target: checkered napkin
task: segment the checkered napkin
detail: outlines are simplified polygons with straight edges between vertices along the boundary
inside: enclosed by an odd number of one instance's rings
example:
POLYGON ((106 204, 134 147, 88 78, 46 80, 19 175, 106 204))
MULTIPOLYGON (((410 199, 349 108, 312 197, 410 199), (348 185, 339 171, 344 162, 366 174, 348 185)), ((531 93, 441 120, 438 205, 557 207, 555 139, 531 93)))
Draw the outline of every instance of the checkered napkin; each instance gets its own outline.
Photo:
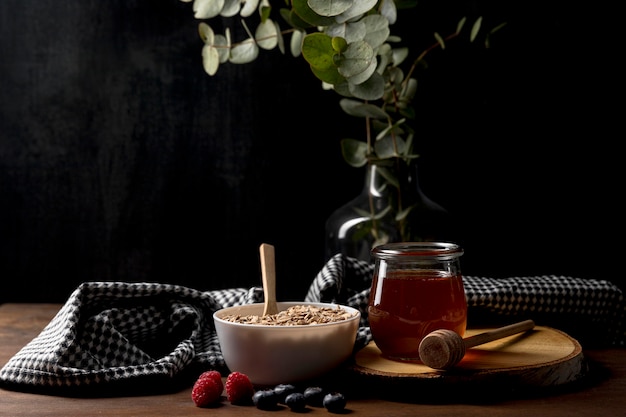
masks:
POLYGON ((181 286, 153 283, 87 282, 77 288, 57 314, 38 336, 21 349, 0 371, 0 385, 10 389, 29 389, 44 388, 65 393, 66 389, 79 387, 81 391, 101 392, 102 388, 123 390, 128 394, 139 391, 143 388, 152 392, 162 384, 164 389, 188 374, 196 375, 207 368, 227 371, 213 324, 212 314, 220 308, 263 301, 263 293, 261 288, 223 290, 204 292, 181 286))
MULTIPOLYGON (((102 395, 119 387, 124 395, 147 392, 156 393, 159 387, 172 389, 178 381, 187 384, 203 370, 216 369, 225 374, 229 372, 222 357, 211 315, 220 308, 263 301, 263 293, 261 287, 219 290, 204 292, 181 286, 154 283, 88 282, 80 285, 41 333, 14 355, 0 371, 0 385, 7 389, 44 391, 50 393, 73 393, 77 390, 92 395, 102 395)), ((533 318, 538 325, 553 325, 567 331, 563 326, 568 324, 581 335, 589 332, 595 342, 613 346, 625 346, 624 301, 620 290, 608 282, 563 277, 545 276, 502 279, 463 277, 470 319, 475 321, 480 317, 510 323, 519 319, 533 318)), ((305 301, 335 302, 355 307, 363 313, 354 349, 362 348, 371 338, 367 318, 367 303, 373 265, 338 255, 329 260, 310 285, 305 301)))

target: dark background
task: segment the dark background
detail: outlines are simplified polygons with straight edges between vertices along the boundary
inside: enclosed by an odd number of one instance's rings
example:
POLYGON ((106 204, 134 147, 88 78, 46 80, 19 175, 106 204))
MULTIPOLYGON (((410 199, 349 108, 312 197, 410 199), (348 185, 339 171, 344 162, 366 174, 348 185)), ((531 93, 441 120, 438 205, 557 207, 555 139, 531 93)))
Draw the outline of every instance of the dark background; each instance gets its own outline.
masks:
MULTIPOLYGON (((302 299, 312 279, 324 264, 324 221, 334 210, 360 192, 363 172, 349 167, 340 159, 339 138, 360 135, 361 124, 340 112, 337 95, 323 91, 302 60, 269 51, 251 65, 224 65, 214 78, 203 73, 200 57, 201 44, 190 4, 175 0, 1 0, 0 13, 0 301, 63 301, 80 282, 94 280, 157 281, 187 285, 202 290, 260 285, 258 247, 263 241, 276 245, 280 299, 302 299)), ((521 1, 423 1, 397 25, 416 53, 432 43, 432 32, 450 33, 461 16, 484 16, 486 27, 507 21, 489 49, 452 47, 429 58, 430 67, 420 79, 418 138, 422 188, 427 195, 448 209, 458 222, 459 241, 467 251, 462 259, 464 274, 498 277, 553 274, 610 280, 623 287, 625 280, 621 260, 623 170, 621 148, 623 140, 623 37, 617 7, 613 2, 521 1)))

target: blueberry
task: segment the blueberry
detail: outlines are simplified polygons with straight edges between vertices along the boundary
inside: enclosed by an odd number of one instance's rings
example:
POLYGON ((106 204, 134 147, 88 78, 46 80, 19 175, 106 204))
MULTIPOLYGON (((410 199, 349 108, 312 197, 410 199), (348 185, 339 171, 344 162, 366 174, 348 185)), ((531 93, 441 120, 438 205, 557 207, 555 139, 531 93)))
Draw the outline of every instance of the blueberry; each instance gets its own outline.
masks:
POLYGON ((278 403, 276 394, 273 389, 267 389, 261 390, 255 392, 252 398, 253 403, 258 409, 267 410, 272 410, 276 408, 278 403))
POLYGON ((347 402, 343 394, 336 392, 332 392, 334 393, 329 393, 324 397, 323 402, 324 407, 330 412, 335 413, 341 412, 346 406, 347 402))
POLYGON ((294 385, 290 384, 280 384, 274 387, 274 391, 276 394, 278 403, 285 403, 285 400, 288 395, 292 393, 296 392, 296 388, 294 385))
POLYGON ((296 411, 303 411, 306 407, 306 400, 304 394, 299 392, 289 393, 285 399, 285 403, 291 410, 296 411))
POLYGON ((314 407, 323 407, 324 390, 320 387, 309 387, 305 389, 303 396, 304 395, 307 404, 314 407))

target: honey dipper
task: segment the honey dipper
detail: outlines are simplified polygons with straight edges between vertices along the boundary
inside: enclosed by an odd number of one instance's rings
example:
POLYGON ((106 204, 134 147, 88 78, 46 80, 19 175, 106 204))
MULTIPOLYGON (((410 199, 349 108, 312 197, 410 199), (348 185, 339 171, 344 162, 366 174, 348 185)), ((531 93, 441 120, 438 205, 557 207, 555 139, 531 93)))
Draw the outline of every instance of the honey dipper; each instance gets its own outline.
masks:
POLYGON ((465 355, 466 349, 532 329, 535 325, 531 319, 520 322, 478 334, 464 339, 457 333, 451 330, 443 329, 435 330, 424 337, 419 346, 419 352, 420 360, 426 365, 435 369, 447 369, 459 363, 465 355))

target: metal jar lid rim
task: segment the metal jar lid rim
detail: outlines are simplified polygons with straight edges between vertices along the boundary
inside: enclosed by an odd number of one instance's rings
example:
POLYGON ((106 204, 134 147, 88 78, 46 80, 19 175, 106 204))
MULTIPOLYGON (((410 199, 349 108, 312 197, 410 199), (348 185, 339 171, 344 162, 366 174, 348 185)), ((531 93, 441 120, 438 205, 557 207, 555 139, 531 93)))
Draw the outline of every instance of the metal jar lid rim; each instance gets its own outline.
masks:
POLYGON ((374 258, 382 259, 395 258, 431 258, 444 260, 447 259, 453 259, 461 256, 464 252, 462 248, 457 244, 450 242, 399 242, 397 243, 391 243, 378 246, 372 249, 372 254, 374 258))

